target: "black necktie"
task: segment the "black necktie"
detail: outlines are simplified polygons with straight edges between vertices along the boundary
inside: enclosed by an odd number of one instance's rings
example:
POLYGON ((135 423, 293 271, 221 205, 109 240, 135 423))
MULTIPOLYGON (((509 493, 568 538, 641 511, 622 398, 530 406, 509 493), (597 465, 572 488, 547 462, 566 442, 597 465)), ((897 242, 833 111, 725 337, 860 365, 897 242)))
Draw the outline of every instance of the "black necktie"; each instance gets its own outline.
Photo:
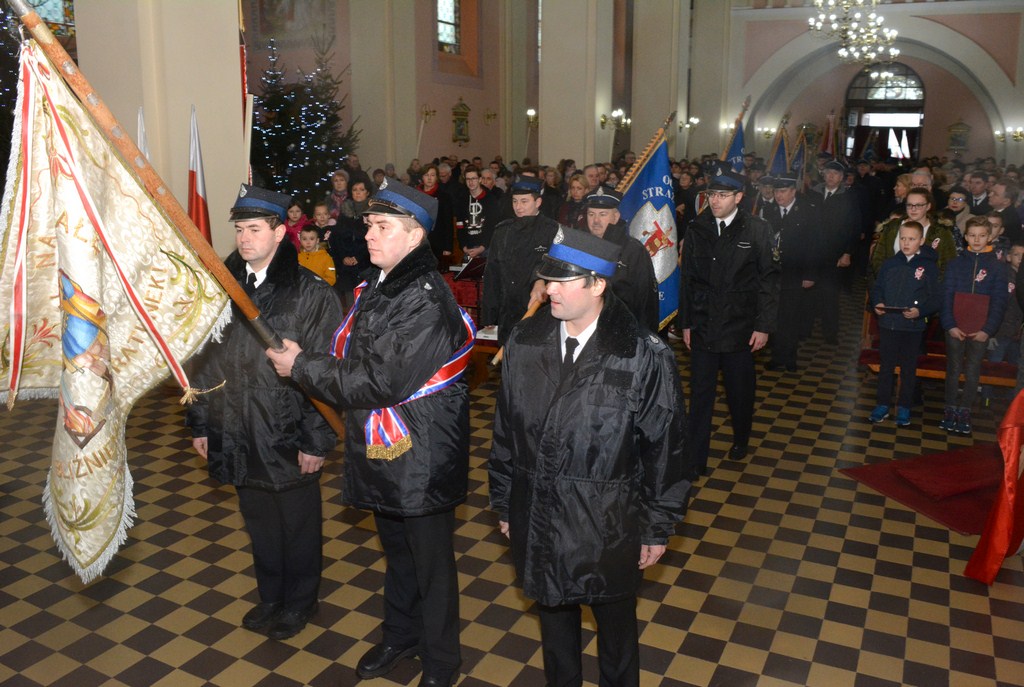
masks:
POLYGON ((246 284, 244 288, 247 294, 252 295, 256 289, 256 284, 257 278, 255 273, 249 273, 246 284))
POLYGON ((784 219, 788 211, 788 208, 781 208, 781 217, 784 219))
POLYGON ((720 236, 723 234, 726 229, 727 225, 724 221, 720 221, 719 226, 720 231, 719 232, 720 236))
POLYGON ((829 199, 833 192, 831 191, 826 191, 824 198, 825 201, 829 200, 829 199))
POLYGON ((562 363, 561 374, 562 378, 565 378, 574 365, 574 353, 579 343, 577 339, 568 336, 565 340, 565 355, 562 363))

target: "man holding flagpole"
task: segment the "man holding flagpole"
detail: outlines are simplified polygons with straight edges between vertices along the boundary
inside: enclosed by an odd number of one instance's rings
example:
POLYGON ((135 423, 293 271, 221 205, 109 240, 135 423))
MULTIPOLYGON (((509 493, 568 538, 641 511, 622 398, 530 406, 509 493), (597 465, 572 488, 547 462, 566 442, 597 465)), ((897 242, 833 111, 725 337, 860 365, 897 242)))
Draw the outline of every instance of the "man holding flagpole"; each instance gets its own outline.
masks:
POLYGON ((404 658, 419 655, 424 670, 420 687, 450 686, 458 676, 461 659, 459 639, 459 595, 453 543, 455 507, 466 499, 468 483, 469 419, 467 384, 462 379, 475 338, 475 328, 441 277, 427 238, 436 221, 437 199, 396 181, 386 179, 366 208, 368 250, 374 267, 356 291, 356 299, 328 347, 310 348, 285 339, 283 351, 266 351, 279 374, 290 378, 314 396, 346 411, 346 442, 343 499, 347 505, 372 511, 387 563, 385 572, 383 638, 358 661, 356 672, 362 680, 386 675, 404 658))

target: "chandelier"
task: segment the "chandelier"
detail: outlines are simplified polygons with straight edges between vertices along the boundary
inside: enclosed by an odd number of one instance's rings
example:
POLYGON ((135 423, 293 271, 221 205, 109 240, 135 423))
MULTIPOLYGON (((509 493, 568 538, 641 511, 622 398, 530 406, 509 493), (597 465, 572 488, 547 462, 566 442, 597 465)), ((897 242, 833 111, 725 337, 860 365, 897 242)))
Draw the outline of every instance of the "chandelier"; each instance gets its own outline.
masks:
POLYGON ((896 30, 883 27, 884 17, 874 10, 878 0, 814 0, 817 15, 808 19, 810 30, 825 38, 835 38, 839 43, 838 56, 843 62, 859 63, 890 62, 899 55, 899 50, 891 46, 899 34, 896 30))

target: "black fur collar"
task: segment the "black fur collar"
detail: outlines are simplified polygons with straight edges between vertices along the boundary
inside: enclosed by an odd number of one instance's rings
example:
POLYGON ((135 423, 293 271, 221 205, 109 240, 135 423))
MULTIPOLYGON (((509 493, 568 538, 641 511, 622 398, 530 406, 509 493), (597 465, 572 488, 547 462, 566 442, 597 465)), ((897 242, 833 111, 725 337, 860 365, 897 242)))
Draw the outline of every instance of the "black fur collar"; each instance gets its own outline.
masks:
MULTIPOLYGON (((291 284, 297 281, 300 268, 298 262, 297 252, 291 241, 286 238, 280 242, 273 258, 267 270, 266 280, 272 284, 291 284)), ((238 281, 245 283, 246 278, 246 263, 236 249, 225 260, 225 264, 238 281)))
MULTIPOLYGON (((609 285, 605 293, 605 302, 601 312, 592 342, 598 355, 610 355, 622 358, 632 358, 636 351, 636 342, 639 335, 639 327, 634 317, 624 303, 613 294, 609 285)), ((550 315, 550 305, 545 305, 532 317, 522 322, 517 340, 524 345, 533 346, 547 345, 557 333, 559 321, 550 315)))
MULTIPOLYGON (((402 291, 413 282, 425 274, 437 271, 437 260, 431 250, 429 243, 424 242, 403 258, 398 264, 393 267, 379 287, 379 292, 388 298, 392 298, 402 291)), ((380 271, 377 269, 372 271, 372 278, 377 279, 380 271)))

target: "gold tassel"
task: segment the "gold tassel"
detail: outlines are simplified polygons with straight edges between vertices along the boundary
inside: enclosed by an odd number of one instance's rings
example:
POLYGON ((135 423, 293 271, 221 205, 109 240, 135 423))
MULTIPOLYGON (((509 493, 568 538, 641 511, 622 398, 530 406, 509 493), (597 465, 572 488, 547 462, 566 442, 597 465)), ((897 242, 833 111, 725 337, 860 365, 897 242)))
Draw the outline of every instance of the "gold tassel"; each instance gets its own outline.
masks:
POLYGON ((412 449, 412 443, 411 436, 407 435, 389 447, 377 445, 371 445, 367 446, 366 453, 368 459, 391 461, 412 449))
POLYGON ((190 405, 196 401, 199 395, 213 392, 222 388, 226 385, 226 381, 223 381, 213 388, 202 390, 194 388, 190 386, 185 389, 183 395, 179 401, 180 405, 190 405))

